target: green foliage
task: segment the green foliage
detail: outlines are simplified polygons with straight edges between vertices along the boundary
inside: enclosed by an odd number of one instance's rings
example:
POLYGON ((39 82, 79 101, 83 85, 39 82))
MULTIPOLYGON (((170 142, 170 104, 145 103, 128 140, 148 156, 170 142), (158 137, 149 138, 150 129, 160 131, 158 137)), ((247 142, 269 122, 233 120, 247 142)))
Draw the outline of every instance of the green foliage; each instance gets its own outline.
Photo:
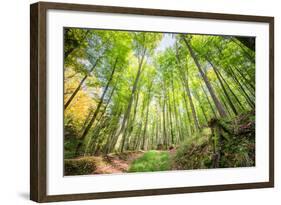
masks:
POLYGON ((161 171, 170 170, 171 163, 169 154, 167 153, 169 152, 150 151, 146 153, 141 157, 132 162, 132 163, 129 169, 129 172, 144 172, 161 171))

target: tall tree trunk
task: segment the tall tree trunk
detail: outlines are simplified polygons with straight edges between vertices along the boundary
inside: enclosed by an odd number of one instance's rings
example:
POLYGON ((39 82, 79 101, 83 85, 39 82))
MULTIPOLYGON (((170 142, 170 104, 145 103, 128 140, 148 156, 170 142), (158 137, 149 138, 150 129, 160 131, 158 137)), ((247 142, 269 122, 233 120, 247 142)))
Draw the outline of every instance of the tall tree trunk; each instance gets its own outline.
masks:
POLYGON ((113 130, 111 135, 110 135, 108 144, 106 150, 106 152, 107 154, 112 152, 117 142, 116 136, 116 132, 118 131, 119 126, 118 122, 120 117, 122 113, 122 109, 119 109, 116 114, 114 114, 115 119, 118 119, 114 122, 113 120, 113 123, 115 123, 115 126, 114 124, 112 130, 113 130))
POLYGON ((172 78, 172 94, 173 100, 174 104, 173 102, 174 114, 175 120, 177 129, 179 134, 179 138, 182 138, 182 131, 181 127, 182 128, 179 124, 179 120, 178 111, 176 107, 177 107, 176 105, 177 103, 175 97, 175 93, 174 84, 173 75, 172 78))
POLYGON ((185 90, 183 93, 183 95, 184 103, 186 111, 186 113, 188 121, 190 133, 191 134, 194 132, 192 124, 191 119, 189 112, 187 99, 185 90))
MULTIPOLYGON (((116 85, 112 90, 105 106, 104 109, 103 109, 98 121, 98 122, 95 126, 94 128, 98 127, 102 121, 102 119, 105 113, 110 102, 114 92, 116 88, 116 85)), ((87 152, 88 148, 91 143, 92 139, 92 137, 91 137, 88 142, 86 146, 85 153, 87 152)), ((85 128, 84 126, 83 131, 85 128)))
POLYGON ((219 99, 220 99, 220 101, 223 105, 227 114, 227 115, 231 116, 232 114, 231 110, 230 110, 229 106, 226 101, 225 96, 224 97, 223 92, 219 84, 217 84, 219 83, 215 81, 214 84, 214 88, 217 94, 219 99))
POLYGON ((167 138, 166 123, 166 118, 165 114, 166 110, 166 94, 165 85, 164 87, 163 102, 162 115, 163 115, 162 119, 163 117, 163 143, 166 149, 167 149, 167 138))
MULTIPOLYGON (((134 150, 136 150, 139 146, 141 139, 141 134, 143 121, 141 121, 138 126, 138 128, 135 138, 136 138, 135 143, 133 147, 134 147, 134 150)), ((140 115, 140 119, 143 119, 144 115, 144 111, 146 107, 146 105, 145 101, 142 101, 142 105, 141 108, 142 106, 140 113, 141 111, 140 115)))
POLYGON ((146 108, 147 106, 145 121, 145 125, 143 135, 142 149, 145 150, 146 150, 145 143, 147 136, 146 137, 147 133, 148 118, 150 103, 151 93, 152 85, 152 81, 151 84, 149 86, 148 96, 147 103, 146 108))
POLYGON ((140 94, 139 90, 136 95, 134 101, 133 99, 134 108, 133 112, 133 116, 132 120, 130 120, 129 124, 125 130, 124 133, 126 136, 124 137, 128 140, 126 141, 125 142, 126 149, 130 149, 130 144, 134 144, 135 143, 130 143, 131 139, 131 133, 132 133, 134 129, 134 126, 137 110, 139 98, 139 92, 140 94))
POLYGON ((198 59, 193 50, 191 46, 184 36, 185 35, 182 35, 182 39, 183 39, 190 53, 190 54, 194 61, 208 89, 216 106, 221 117, 226 117, 226 113, 224 108, 221 103, 218 99, 208 78, 205 74, 200 64, 198 59))
POLYGON ((121 150, 119 151, 123 152, 125 141, 126 140, 124 135, 123 133, 127 123, 131 110, 133 100, 137 87, 141 73, 142 69, 142 66, 144 59, 146 51, 147 50, 144 50, 140 61, 139 64, 139 65, 136 78, 135 79, 131 93, 127 108, 122 122, 121 129, 119 133, 117 133, 118 135, 122 134, 121 150))
POLYGON ((203 90, 203 91, 206 98, 211 109, 213 113, 215 118, 217 118, 217 115, 214 108, 213 109, 213 105, 212 105, 208 95, 205 89, 204 88, 204 87, 201 82, 200 80, 201 89, 203 90))
MULTIPOLYGON (((236 66, 234 66, 235 70, 237 70, 241 77, 246 81, 253 91, 255 91, 255 85, 253 84, 252 83, 247 77, 246 79, 246 75, 236 66)), ((219 51, 220 59, 224 58, 223 57, 222 50, 217 44, 216 46, 217 50, 219 51)), ((247 71, 246 70, 247 75, 251 78, 251 77, 247 71)))
POLYGON ((244 97, 248 103, 251 108, 253 109, 255 108, 255 104, 249 96, 247 92, 246 91, 243 86, 237 78, 234 72, 231 67, 230 65, 229 70, 231 73, 232 77, 234 80, 238 85, 243 94, 244 97))
MULTIPOLYGON (((189 102, 191 109, 194 122, 195 128, 198 132, 200 129, 200 128, 196 112, 193 102, 189 86, 189 82, 188 77, 184 71, 183 66, 182 68, 181 62, 179 56, 177 46, 176 48, 176 56, 178 63, 179 67, 179 71, 181 75, 181 79, 183 83, 185 90, 189 99, 189 102)), ((186 68, 187 74, 188 76, 188 68, 186 68)))
POLYGON ((218 79, 222 89, 231 108, 234 114, 237 115, 238 115, 238 113, 235 106, 232 101, 226 90, 226 89, 219 74, 218 75, 218 70, 216 66, 212 63, 208 57, 206 57, 206 60, 209 62, 213 69, 216 75, 217 79, 218 79))
POLYGON ((191 108, 193 118, 195 127, 198 132, 200 130, 200 126, 199 124, 197 115, 193 101, 191 93, 189 86, 189 82, 188 78, 184 75, 185 87, 187 95, 189 100, 189 104, 191 108))
POLYGON ((161 123, 161 119, 158 119, 158 115, 156 115, 156 125, 155 140, 155 144, 157 149, 157 144, 159 144, 158 138, 159 136, 159 120, 161 123))
POLYGON ((256 92, 255 91, 255 87, 252 83, 248 78, 246 78, 245 74, 243 74, 241 70, 236 66, 233 66, 234 68, 239 74, 242 78, 243 79, 245 80, 243 81, 247 83, 245 84, 250 86, 250 89, 248 87, 249 92, 251 88, 252 91, 256 92))
POLYGON ((142 150, 146 150, 145 144, 146 140, 148 121, 149 106, 149 100, 148 98, 146 113, 145 122, 143 134, 142 139, 143 139, 142 142, 142 150))
POLYGON ((218 73, 226 86, 227 86, 228 89, 231 93, 235 99, 237 103, 238 103, 242 110, 246 110, 245 109, 243 105, 240 100, 239 100, 237 96, 231 88, 228 83, 222 75, 220 71, 218 69, 218 73))
POLYGON ((100 109, 107 91, 111 82, 113 78, 113 76, 115 72, 118 58, 116 58, 111 74, 109 79, 104 90, 100 100, 94 113, 90 121, 84 131, 80 138, 81 141, 78 144, 76 150, 77 155, 79 151, 79 150, 83 143, 82 140, 84 140, 84 139, 88 133, 90 129, 95 121, 100 109))
POLYGON ((206 114, 205 109, 202 102, 201 103, 200 97, 197 92, 198 91, 194 90, 194 94, 197 99, 198 103, 204 117, 206 124, 208 123, 208 118, 206 114))
POLYGON ((171 110, 173 109, 171 109, 170 94, 168 94, 168 110, 169 116, 168 114, 169 118, 170 129, 171 141, 173 145, 174 143, 174 137, 173 126, 172 115, 171 110))

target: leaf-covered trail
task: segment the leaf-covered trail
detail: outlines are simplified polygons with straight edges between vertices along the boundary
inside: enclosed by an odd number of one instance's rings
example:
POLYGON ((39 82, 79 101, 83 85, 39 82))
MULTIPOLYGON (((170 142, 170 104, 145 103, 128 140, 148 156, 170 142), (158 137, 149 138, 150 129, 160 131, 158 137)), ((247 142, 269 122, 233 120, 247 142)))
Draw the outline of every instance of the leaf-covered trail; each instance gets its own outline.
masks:
POLYGON ((139 151, 140 152, 135 152, 127 153, 126 155, 118 154, 110 154, 103 157, 99 157, 100 159, 100 163, 95 164, 96 168, 93 173, 94 174, 101 174, 120 173, 127 172, 129 168, 131 163, 136 159, 139 158, 144 155, 145 152, 139 151))
MULTIPOLYGON (((172 168, 171 158, 175 153, 175 149, 167 151, 159 150, 137 151, 129 151, 122 153, 113 153, 102 156, 83 156, 73 159, 69 159, 65 161, 67 161, 74 165, 75 169, 80 169, 78 170, 70 170, 71 173, 88 174, 110 174, 117 173, 138 172, 159 171, 163 171, 168 170, 172 168)), ((66 175, 71 175, 68 169, 66 175)))

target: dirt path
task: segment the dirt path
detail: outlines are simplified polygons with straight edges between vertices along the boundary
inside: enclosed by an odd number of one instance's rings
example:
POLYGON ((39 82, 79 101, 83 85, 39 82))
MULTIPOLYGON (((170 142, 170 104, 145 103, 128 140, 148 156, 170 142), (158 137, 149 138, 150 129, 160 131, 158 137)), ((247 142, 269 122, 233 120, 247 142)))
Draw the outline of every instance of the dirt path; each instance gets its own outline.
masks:
POLYGON ((96 166, 95 172, 94 170, 93 174, 101 174, 120 173, 127 172, 129 168, 131 163, 136 159, 142 156, 145 153, 140 151, 141 152, 129 152, 122 154, 110 154, 103 157, 99 157, 100 159, 100 163, 98 163, 94 166, 96 166))

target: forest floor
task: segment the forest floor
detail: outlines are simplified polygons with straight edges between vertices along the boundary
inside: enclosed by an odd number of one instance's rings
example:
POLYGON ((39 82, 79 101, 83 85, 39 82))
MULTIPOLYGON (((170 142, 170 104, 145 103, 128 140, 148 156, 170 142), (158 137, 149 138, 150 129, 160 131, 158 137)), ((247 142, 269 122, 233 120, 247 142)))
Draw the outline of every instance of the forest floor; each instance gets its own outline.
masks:
POLYGON ((151 150, 147 151, 130 151, 122 153, 112 153, 107 155, 101 156, 84 156, 66 160, 66 165, 71 162, 71 170, 66 167, 65 171, 65 175, 90 174, 111 174, 116 173, 139 172, 158 171, 162 171, 171 169, 171 157, 175 154, 175 150, 166 151, 156 150, 151 150))
POLYGON ((93 173, 94 174, 103 174, 120 173, 127 172, 129 169, 130 165, 134 160, 143 156, 145 152, 139 151, 136 152, 129 152, 121 154, 109 154, 105 156, 101 156, 97 157, 94 158, 99 158, 100 162, 101 163, 96 164, 96 167, 93 173))

